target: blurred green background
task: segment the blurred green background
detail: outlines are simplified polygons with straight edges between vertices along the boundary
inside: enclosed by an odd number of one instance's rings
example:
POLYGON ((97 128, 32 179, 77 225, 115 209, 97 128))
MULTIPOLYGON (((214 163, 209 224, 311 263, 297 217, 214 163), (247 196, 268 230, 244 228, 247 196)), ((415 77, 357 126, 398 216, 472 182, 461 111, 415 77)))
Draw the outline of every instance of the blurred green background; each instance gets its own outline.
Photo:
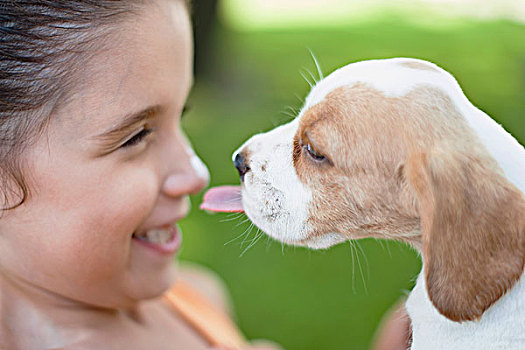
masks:
MULTIPOLYGON (((524 145, 525 137, 525 26, 517 21, 499 18, 473 18, 464 13, 443 13, 428 5, 377 5, 372 8, 361 5, 367 2, 351 1, 356 7, 345 6, 334 14, 314 15, 286 9, 287 0, 275 1, 275 8, 266 6, 264 11, 246 7, 253 0, 194 1, 197 42, 196 84, 189 101, 191 109, 182 123, 197 152, 210 168, 212 185, 235 184, 239 181, 231 162, 231 153, 253 134, 268 130, 293 118, 310 88, 303 75, 312 80, 309 71, 317 78, 317 71, 309 50, 315 54, 325 75, 345 64, 359 60, 400 56, 427 59, 450 71, 457 79, 471 101, 503 125, 524 145)), ((249 339, 263 338, 274 340, 288 350, 329 349, 369 349, 382 315, 411 289, 421 266, 418 256, 410 247, 394 242, 367 240, 343 244, 324 251, 316 251, 286 246, 270 239, 251 226, 244 215, 210 214, 197 210, 203 195, 193 196, 193 212, 183 223, 184 243, 181 259, 199 263, 212 269, 224 280, 231 294, 237 322, 249 339)), ((324 6, 329 6, 330 1, 319 1, 324 6)), ((316 1, 305 0, 309 5, 316 1)))

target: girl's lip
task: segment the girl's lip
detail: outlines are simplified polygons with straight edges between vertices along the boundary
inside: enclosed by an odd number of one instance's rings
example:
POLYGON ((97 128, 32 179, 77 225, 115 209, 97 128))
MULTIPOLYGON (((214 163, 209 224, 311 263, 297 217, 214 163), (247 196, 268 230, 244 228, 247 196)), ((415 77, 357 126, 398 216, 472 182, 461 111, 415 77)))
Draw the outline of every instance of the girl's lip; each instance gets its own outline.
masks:
POLYGON ((152 243, 147 241, 138 239, 133 237, 132 240, 137 243, 144 247, 152 250, 163 255, 169 255, 179 250, 182 242, 182 236, 177 226, 173 225, 169 227, 171 235, 172 233, 172 238, 168 242, 161 244, 152 243))

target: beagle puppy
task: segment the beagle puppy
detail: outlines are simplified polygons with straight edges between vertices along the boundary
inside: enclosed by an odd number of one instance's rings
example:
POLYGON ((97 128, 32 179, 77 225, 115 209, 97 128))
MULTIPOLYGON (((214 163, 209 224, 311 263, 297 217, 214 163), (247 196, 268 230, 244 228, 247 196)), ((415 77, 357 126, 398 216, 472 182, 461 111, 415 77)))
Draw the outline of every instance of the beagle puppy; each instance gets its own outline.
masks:
POLYGON ((292 122, 251 138, 233 156, 242 180, 241 187, 224 187, 211 190, 205 197, 203 209, 222 211, 243 211, 260 228, 275 239, 289 244, 323 249, 347 240, 368 237, 395 239, 407 242, 422 254, 423 268, 406 304, 413 331, 412 349, 525 349, 525 148, 486 114, 470 103, 452 75, 432 63, 416 59, 396 58, 353 63, 339 69, 313 86, 300 113, 292 122))

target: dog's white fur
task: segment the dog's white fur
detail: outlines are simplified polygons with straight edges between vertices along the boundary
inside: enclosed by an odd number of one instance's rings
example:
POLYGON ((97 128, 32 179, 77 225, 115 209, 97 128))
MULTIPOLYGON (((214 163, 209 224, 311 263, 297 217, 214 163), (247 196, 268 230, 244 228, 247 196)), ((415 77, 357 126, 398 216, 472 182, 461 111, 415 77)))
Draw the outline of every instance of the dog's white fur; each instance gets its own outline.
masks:
MULTIPOLYGON (((363 84, 380 92, 386 97, 404 97, 419 86, 435 87, 447 96, 466 121, 486 150, 501 168, 505 178, 525 195, 525 150, 514 138, 492 119, 470 103, 453 77, 448 73, 435 65, 425 61, 402 58, 395 59, 366 61, 351 64, 341 68, 319 82, 312 90, 307 98, 304 106, 296 119, 267 133, 254 136, 235 153, 245 152, 251 170, 246 174, 242 192, 245 211, 249 218, 264 231, 278 240, 291 244, 307 246, 316 249, 325 248, 352 238, 360 238, 344 232, 326 232, 317 236, 309 219, 315 211, 313 197, 315 190, 300 180, 293 162, 293 141, 301 120, 307 112, 325 99, 327 95, 340 87, 363 84)), ((429 296, 423 271, 406 304, 412 322, 413 336, 412 349, 525 349, 525 279, 522 272, 518 281, 498 300, 482 313, 479 319, 460 322, 453 321, 446 317, 437 309, 429 296)), ((407 232, 407 238, 421 233, 407 232)))
POLYGON ((405 305, 412 324, 412 349, 437 350, 463 350, 467 349, 486 350, 513 350, 524 349, 525 345, 525 278, 522 277, 516 285, 496 303, 486 311, 479 321, 454 322, 441 315, 431 303, 425 285, 425 280, 422 272, 405 305))
POLYGON ((268 173, 275 174, 269 179, 264 172, 250 171, 247 175, 251 190, 243 192, 243 206, 246 212, 255 214, 251 218, 264 232, 280 232, 278 239, 289 244, 295 244, 296 240, 306 238, 308 234, 305 225, 308 215, 308 207, 303 204, 311 202, 311 191, 299 181, 292 165, 292 155, 290 151, 294 134, 297 129, 298 119, 293 122, 277 128, 265 134, 256 135, 248 141, 251 152, 250 165, 253 169, 265 167, 268 173), (292 201, 287 200, 292 192, 297 200, 292 201))

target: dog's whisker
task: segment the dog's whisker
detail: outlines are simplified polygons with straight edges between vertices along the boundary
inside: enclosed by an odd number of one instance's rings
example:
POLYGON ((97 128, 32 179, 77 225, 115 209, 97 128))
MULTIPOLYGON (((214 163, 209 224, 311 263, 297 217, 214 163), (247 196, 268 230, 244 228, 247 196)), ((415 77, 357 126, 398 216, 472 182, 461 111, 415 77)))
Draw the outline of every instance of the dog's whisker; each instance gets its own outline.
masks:
POLYGON ((386 249, 384 245, 383 246, 383 241, 380 239, 376 239, 377 242, 381 247, 384 252, 386 249))
MULTIPOLYGON (((248 230, 252 224, 249 226, 243 232, 243 233, 234 238, 229 241, 228 241, 223 245, 227 245, 239 239, 245 235, 248 231, 248 230)), ((247 221, 245 219, 243 222, 236 225, 235 227, 236 227, 245 222, 247 221)), ((241 244, 242 246, 242 243, 241 244)))
POLYGON ((280 112, 289 118, 294 119, 297 117, 298 113, 298 111, 292 107, 290 106, 289 106, 284 110, 280 112))
POLYGON ((287 106, 286 108, 287 110, 295 115, 297 115, 299 110, 297 109, 299 108, 295 108, 291 106, 287 106))
POLYGON ((311 71, 310 70, 305 68, 306 71, 309 75, 313 81, 313 82, 314 87, 317 83, 318 82, 311 71))
POLYGON ((238 218, 244 214, 245 213, 241 213, 233 212, 231 213, 227 213, 226 217, 228 218, 235 217, 233 218, 238 218))
POLYGON ((245 213, 231 213, 225 218, 218 221, 221 222, 225 222, 234 221, 241 218, 244 214, 245 213))
POLYGON ((237 221, 236 220, 240 219, 241 215, 238 216, 222 219, 218 222, 224 223, 225 222, 237 221))
POLYGON ((281 111, 281 113, 285 115, 291 117, 296 115, 292 112, 294 111, 285 110, 287 111, 281 111))
MULTIPOLYGON (((250 225, 240 245, 240 248, 243 249, 243 250, 239 256, 241 258, 246 250, 246 248, 245 247, 244 249, 245 243, 248 239, 248 238, 251 234, 253 230, 253 225, 250 225)), ((252 241, 253 243, 253 238, 247 243, 248 247, 252 241)))
POLYGON ((386 243, 387 251, 389 255, 390 258, 392 258, 392 254, 390 248, 389 242, 387 239, 386 243))
POLYGON ((249 221, 250 220, 247 216, 247 218, 241 221, 234 226, 237 227, 238 227, 238 226, 243 224, 249 221))
POLYGON ((272 239, 267 235, 266 234, 267 239, 266 246, 266 252, 268 253, 270 249, 272 243, 272 239))
POLYGON ((313 60, 317 69, 319 76, 319 81, 325 78, 323 74, 319 63, 315 55, 311 49, 309 47, 308 49, 313 60))
MULTIPOLYGON (((241 258, 246 252, 248 250, 256 243, 261 236, 259 234, 260 230, 257 229, 257 231, 252 239, 249 241, 247 246, 240 255, 241 258)), ((251 225, 250 230, 246 238, 249 237, 255 227, 255 225, 251 225)), ((243 243, 244 245, 244 240, 243 243)), ((242 249, 242 244, 241 247, 242 249)))
POLYGON ((247 236, 250 233, 253 226, 253 224, 250 224, 243 232, 243 233, 239 235, 225 244, 225 245, 237 240, 241 238, 243 238, 242 242, 240 244, 241 249, 247 237, 247 236))
POLYGON ((235 228, 249 221, 249 218, 245 218, 245 219, 239 222, 235 225, 235 228))
POLYGON ((350 248, 352 263, 352 290, 353 294, 358 294, 356 293, 355 284, 355 263, 354 252, 354 248, 351 240, 348 241, 350 248))
POLYGON ((310 88, 313 88, 314 84, 315 83, 312 83, 303 71, 300 71, 300 74, 307 83, 309 84, 310 88))
POLYGON ((251 248, 263 237, 264 233, 259 230, 258 231, 255 235, 255 237, 247 248, 242 252, 241 257, 251 248))
POLYGON ((256 230, 254 237, 255 238, 252 238, 248 244, 251 246, 252 243, 253 245, 253 242, 259 238, 259 235, 261 231, 254 225, 251 226, 253 226, 250 231, 250 235, 253 230, 253 229, 257 229, 256 230))
POLYGON ((297 110, 290 106, 289 106, 287 107, 286 107, 282 110, 280 112, 279 118, 272 118, 272 123, 274 124, 274 128, 284 123, 286 123, 296 118, 297 114, 297 110))
POLYGON ((225 246, 237 240, 241 237, 242 237, 244 233, 240 235, 239 235, 232 239, 224 243, 224 247, 225 246))
POLYGON ((240 245, 241 249, 244 246, 246 241, 250 235, 254 227, 254 224, 252 223, 250 223, 249 227, 248 227, 243 235, 244 237, 240 245))
POLYGON ((358 243, 359 242, 352 240, 348 240, 349 244, 351 248, 352 264, 352 289, 355 295, 356 294, 355 281, 355 263, 357 260, 357 266, 358 266, 365 293, 368 294, 368 292, 362 266, 360 261, 359 252, 364 256, 366 261, 368 274, 369 276, 369 271, 368 262, 367 258, 362 248, 358 243), (354 250, 355 252, 355 259, 354 256, 354 250))
POLYGON ((275 127, 276 127, 281 124, 289 121, 295 119, 296 116, 290 113, 285 113, 283 112, 285 120, 280 121, 275 123, 275 127))
POLYGON ((381 246, 382 250, 388 252, 390 258, 392 258, 392 254, 391 253, 389 244, 389 240, 380 239, 376 239, 376 240, 379 244, 381 246))
MULTIPOLYGON (((363 249, 359 243, 359 242, 355 241, 357 247, 363 256, 365 260, 366 266, 366 280, 369 280, 370 272, 368 259, 363 249)), ((358 258, 358 262, 361 273, 362 280, 365 292, 365 294, 368 294, 367 288, 364 275, 362 269, 361 270, 361 265, 358 258)))
MULTIPOLYGON (((366 295, 367 293, 366 284, 364 279, 364 275, 363 272, 362 267, 359 256, 359 253, 356 246, 354 245, 354 247, 356 255, 357 266, 358 266, 361 277, 361 278, 366 295)), ((352 242, 355 244, 357 242, 352 242)))
POLYGON ((297 93, 293 95, 298 99, 301 104, 305 103, 304 102, 304 98, 303 98, 298 94, 297 93))
MULTIPOLYGON (((289 237, 289 231, 288 233, 289 226, 290 228, 289 222, 291 218, 291 215, 287 215, 286 217, 285 226, 285 237, 289 237)), ((284 249, 283 251, 283 256, 284 254, 284 249)), ((295 246, 294 247, 295 249, 295 246)))

